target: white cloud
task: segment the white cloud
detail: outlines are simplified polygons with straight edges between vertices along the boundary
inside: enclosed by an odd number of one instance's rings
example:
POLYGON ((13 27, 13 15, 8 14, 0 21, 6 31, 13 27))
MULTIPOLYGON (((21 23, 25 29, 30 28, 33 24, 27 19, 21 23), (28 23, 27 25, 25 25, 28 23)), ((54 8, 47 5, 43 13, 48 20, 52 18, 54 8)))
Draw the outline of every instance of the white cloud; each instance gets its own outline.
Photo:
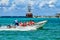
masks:
POLYGON ((37 2, 29 0, 27 4, 30 4, 32 6, 37 2))
MULTIPOLYGON (((10 11, 15 9, 16 5, 22 4, 23 6, 23 3, 27 0, 12 0, 12 4, 11 5, 8 9, 9 11, 10 9, 10 11)), ((9 5, 9 0, 0 0, 0 6, 3 6, 1 5, 5 6, 9 5)), ((7 7, 3 7, 3 10, 7 9, 5 8, 7 7)))
POLYGON ((52 0, 46 1, 48 0, 44 0, 39 3, 39 8, 41 8, 47 4, 48 4, 49 7, 54 7, 56 2, 58 1, 56 0, 52 0))
MULTIPOLYGON (((27 5, 28 3, 31 4, 32 8, 34 7, 32 6, 38 5, 39 7, 40 8, 41 8, 47 4, 48 4, 49 7, 54 7, 55 5, 54 4, 58 1, 56 0, 48 0, 50 1, 46 0, 38 0, 40 1, 36 0, 13 0, 11 5, 8 9, 9 11, 10 9, 10 11, 15 9, 16 5, 21 5, 19 4, 23 5, 27 5)), ((0 6, 1 4, 5 5, 8 5, 9 4, 9 0, 1 0, 0 2, 0 6)), ((5 6, 4 11, 6 8, 5 6)))
POLYGON ((39 6, 41 9, 44 5, 45 7, 46 1, 43 1, 39 3, 39 6))
POLYGON ((15 3, 17 6, 17 4, 21 4, 25 3, 26 0, 17 0, 19 1, 15 0, 12 2, 15 3))
POLYGON ((14 9, 15 9, 16 5, 16 4, 13 3, 11 6, 10 8, 9 6, 9 9, 10 11, 14 9))
POLYGON ((9 10, 5 7, 4 6, 7 6, 9 4, 9 0, 0 0, 0 6, 2 6, 4 7, 0 7, 1 8, 3 8, 3 11, 6 12, 9 10))
POLYGON ((51 0, 47 3, 49 4, 53 4, 57 2, 57 0, 51 0))
POLYGON ((49 5, 50 8, 55 7, 55 5, 49 5))
POLYGON ((3 7, 3 11, 6 12, 8 11, 6 7, 3 7))
MULTIPOLYGON (((35 1, 31 0, 26 0, 28 1, 24 0, 13 0, 11 6, 7 9, 11 11, 15 9, 16 5, 21 5, 19 4, 23 5, 27 4, 25 5, 31 4, 31 6, 35 5, 36 3, 36 1, 34 0, 35 1)), ((8 5, 9 4, 9 0, 1 0, 0 3, 0 4, 4 5, 8 5)), ((37 2, 38 4, 38 1, 37 2)), ((32 6, 32 8, 33 8, 33 7, 32 6)))
POLYGON ((2 5, 8 5, 9 4, 9 0, 1 0, 0 3, 2 5))
POLYGON ((18 5, 22 4, 22 6, 25 1, 26 0, 14 0, 12 3, 11 7, 9 7, 10 12, 11 11, 15 9, 16 5, 18 5))
POLYGON ((32 7, 35 3, 35 1, 27 0, 29 1, 23 0, 18 0, 20 1, 14 0, 12 3, 11 7, 9 7, 9 10, 14 10, 16 6, 16 5, 20 5, 20 4, 22 5, 26 5, 30 4, 32 7))
POLYGON ((50 8, 51 7, 55 7, 55 2, 56 4, 57 0, 51 0, 48 2, 50 8))

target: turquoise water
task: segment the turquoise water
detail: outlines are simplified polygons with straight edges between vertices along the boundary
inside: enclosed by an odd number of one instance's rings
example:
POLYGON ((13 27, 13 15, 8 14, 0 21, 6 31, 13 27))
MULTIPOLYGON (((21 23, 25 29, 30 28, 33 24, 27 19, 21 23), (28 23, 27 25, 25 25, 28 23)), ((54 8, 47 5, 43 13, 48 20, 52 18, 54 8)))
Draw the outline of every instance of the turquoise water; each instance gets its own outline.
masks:
POLYGON ((30 20, 34 20, 35 22, 44 21, 42 20, 47 20, 48 21, 43 27, 43 29, 41 29, 30 31, 0 31, 0 40, 60 40, 60 18, 0 18, 0 24, 3 25, 14 24, 14 20, 17 19, 18 19, 19 23, 20 21, 25 22, 30 20))

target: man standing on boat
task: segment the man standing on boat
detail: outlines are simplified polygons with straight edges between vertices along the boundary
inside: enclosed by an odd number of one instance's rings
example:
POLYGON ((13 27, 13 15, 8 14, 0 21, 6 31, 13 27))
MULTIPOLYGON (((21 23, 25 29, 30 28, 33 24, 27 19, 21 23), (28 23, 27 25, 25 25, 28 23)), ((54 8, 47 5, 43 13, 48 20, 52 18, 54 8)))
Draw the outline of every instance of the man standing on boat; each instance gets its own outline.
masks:
POLYGON ((15 20, 15 25, 18 26, 19 26, 18 20, 15 20))

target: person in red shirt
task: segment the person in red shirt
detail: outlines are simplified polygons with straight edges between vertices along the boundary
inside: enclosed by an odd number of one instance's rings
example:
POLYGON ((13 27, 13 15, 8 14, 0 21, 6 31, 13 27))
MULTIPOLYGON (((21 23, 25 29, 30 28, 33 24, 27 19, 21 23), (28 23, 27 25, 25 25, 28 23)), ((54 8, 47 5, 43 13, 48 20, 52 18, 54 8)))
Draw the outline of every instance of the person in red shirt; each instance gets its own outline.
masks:
POLYGON ((32 24, 34 25, 35 24, 32 20, 32 24))
POLYGON ((20 21, 19 26, 23 26, 23 23, 21 22, 20 21))
POLYGON ((26 24, 30 26, 32 24, 30 22, 26 22, 28 23, 26 24))
POLYGON ((23 27, 28 25, 25 23, 20 22, 19 25, 19 26, 23 26, 23 27))
POLYGON ((36 24, 32 21, 28 22, 27 21, 27 25, 29 25, 30 26, 36 24))
POLYGON ((27 26, 27 24, 25 23, 23 23, 23 26, 27 26))
POLYGON ((29 22, 31 23, 29 24, 34 25, 34 22, 32 21, 29 22))

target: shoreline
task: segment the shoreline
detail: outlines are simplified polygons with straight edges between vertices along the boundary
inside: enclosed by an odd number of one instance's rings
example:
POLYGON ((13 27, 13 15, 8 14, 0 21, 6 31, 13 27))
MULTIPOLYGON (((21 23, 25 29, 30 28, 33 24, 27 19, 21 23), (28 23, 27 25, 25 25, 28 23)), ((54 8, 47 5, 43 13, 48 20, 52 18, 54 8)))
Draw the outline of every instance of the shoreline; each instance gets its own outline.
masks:
MULTIPOLYGON (((0 18, 28 18, 30 17, 22 16, 0 16, 0 18)), ((54 17, 56 16, 52 17, 46 16, 48 17, 31 17, 34 18, 60 18, 60 17, 54 17)))

